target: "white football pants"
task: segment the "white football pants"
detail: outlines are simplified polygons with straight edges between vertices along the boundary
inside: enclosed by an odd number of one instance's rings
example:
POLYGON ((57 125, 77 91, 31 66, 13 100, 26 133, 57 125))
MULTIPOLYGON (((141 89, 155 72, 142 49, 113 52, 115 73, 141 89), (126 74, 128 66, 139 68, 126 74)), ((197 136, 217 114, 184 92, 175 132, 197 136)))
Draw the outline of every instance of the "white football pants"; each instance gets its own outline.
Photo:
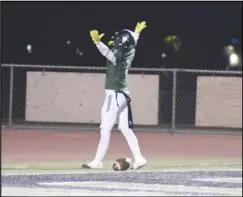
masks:
POLYGON ((118 129, 121 131, 125 138, 134 157, 135 161, 141 159, 142 156, 140 150, 137 138, 134 133, 129 127, 128 122, 128 112, 127 101, 125 97, 122 93, 117 93, 117 98, 116 96, 116 92, 112 90, 106 90, 106 94, 104 103, 102 107, 101 116, 100 135, 100 139, 98 147, 95 158, 93 161, 96 162, 102 162, 106 153, 108 149, 109 143, 110 143, 111 131, 113 127, 116 123, 118 120, 118 129))

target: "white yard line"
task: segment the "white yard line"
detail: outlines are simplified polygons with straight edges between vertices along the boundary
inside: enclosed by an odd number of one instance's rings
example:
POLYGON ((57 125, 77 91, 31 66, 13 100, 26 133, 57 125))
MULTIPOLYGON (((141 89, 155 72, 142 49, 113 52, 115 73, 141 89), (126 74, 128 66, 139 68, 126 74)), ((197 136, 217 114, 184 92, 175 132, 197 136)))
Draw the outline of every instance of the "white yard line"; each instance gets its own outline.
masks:
POLYGON ((19 188, 11 187, 13 188, 7 187, 3 187, 2 190, 2 195, 5 196, 159 196, 169 196, 162 193, 150 193, 140 192, 136 193, 132 192, 103 192, 93 191, 75 190, 55 189, 51 188, 52 189, 40 188, 37 189, 33 188, 19 188))
MULTIPOLYGON (((120 188, 137 189, 138 191, 134 192, 126 192, 106 191, 108 192, 100 191, 92 191, 77 189, 68 189, 46 188, 24 188, 6 187, 2 187, 2 196, 41 196, 45 195, 52 196, 67 196, 65 195, 73 196, 77 195, 82 196, 95 196, 93 195, 102 196, 106 195, 111 196, 117 195, 122 196, 128 196, 128 195, 132 196, 136 195, 149 196, 155 195, 164 196, 173 195, 184 196, 186 192, 191 192, 198 193, 199 196, 205 195, 209 196, 209 193, 213 193, 225 196, 241 196, 242 192, 242 188, 217 188, 207 187, 185 186, 165 185, 133 184, 120 184, 115 186, 113 182, 113 186, 107 185, 111 183, 108 182, 101 187, 108 188, 120 188), (146 189, 152 190, 155 192, 146 192, 140 191, 138 190, 146 189), (164 191, 158 191, 162 189, 164 191)), ((87 184, 77 183, 73 183, 69 182, 68 184, 62 183, 63 186, 71 185, 76 186, 87 186, 87 184)), ((52 185, 49 182, 48 185, 52 185)), ((53 185, 58 185, 54 183, 53 183, 53 185)))

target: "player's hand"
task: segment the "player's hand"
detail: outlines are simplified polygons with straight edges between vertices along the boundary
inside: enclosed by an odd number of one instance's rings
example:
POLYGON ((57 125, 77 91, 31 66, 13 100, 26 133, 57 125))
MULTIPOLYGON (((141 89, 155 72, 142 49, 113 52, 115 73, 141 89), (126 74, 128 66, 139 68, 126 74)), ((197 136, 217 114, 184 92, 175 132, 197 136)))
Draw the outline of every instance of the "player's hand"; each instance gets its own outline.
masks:
POLYGON ((113 46, 114 45, 114 41, 112 40, 108 42, 109 47, 110 46, 113 46))
POLYGON ((146 24, 146 22, 144 21, 140 22, 138 22, 135 28, 135 32, 139 34, 143 31, 143 29, 147 27, 146 24))
POLYGON ((91 32, 90 30, 90 35, 95 45, 97 45, 105 34, 104 33, 100 34, 99 33, 97 30, 92 30, 91 32))

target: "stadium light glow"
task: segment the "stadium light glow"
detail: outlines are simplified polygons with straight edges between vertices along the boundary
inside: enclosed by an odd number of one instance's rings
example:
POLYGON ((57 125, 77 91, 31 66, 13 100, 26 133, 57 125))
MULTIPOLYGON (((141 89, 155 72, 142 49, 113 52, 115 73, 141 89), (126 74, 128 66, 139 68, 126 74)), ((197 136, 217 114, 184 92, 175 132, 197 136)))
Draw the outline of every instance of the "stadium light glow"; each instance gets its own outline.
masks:
POLYGON ((230 66, 237 66, 239 63, 239 57, 236 53, 232 53, 229 57, 229 62, 230 66))

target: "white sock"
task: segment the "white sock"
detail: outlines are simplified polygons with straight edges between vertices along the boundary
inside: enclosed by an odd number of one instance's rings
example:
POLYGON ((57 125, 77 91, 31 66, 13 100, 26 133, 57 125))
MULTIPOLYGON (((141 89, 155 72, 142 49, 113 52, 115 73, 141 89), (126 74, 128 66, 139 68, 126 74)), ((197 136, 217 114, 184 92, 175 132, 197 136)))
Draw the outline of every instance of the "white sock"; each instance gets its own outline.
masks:
POLYGON ((123 128, 122 130, 121 128, 121 131, 125 138, 134 157, 134 158, 136 161, 142 158, 143 158, 141 154, 140 148, 139 145, 137 138, 134 133, 132 129, 127 128, 123 128))

